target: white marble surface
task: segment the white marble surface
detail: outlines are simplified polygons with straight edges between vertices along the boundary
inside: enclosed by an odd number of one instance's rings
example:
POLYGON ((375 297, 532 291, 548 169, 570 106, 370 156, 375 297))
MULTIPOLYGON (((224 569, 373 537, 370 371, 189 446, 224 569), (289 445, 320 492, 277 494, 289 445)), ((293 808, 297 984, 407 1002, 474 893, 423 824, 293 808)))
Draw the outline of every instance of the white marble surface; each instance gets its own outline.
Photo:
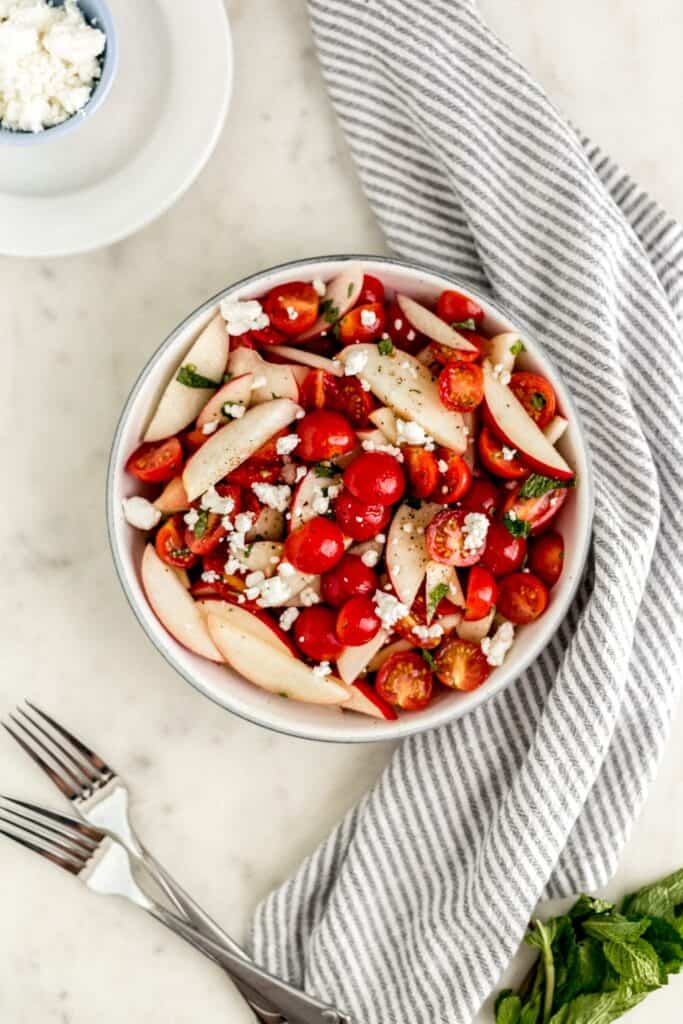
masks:
MULTIPOLYGON (((126 242, 91 256, 41 264, 0 259, 4 366, 1 405, 6 504, 2 533, 3 710, 26 694, 53 708, 104 752, 133 785, 135 820, 152 848, 219 919, 240 936, 257 900, 290 871, 375 778, 389 753, 388 747, 350 748, 316 745, 267 734, 213 707, 185 685, 158 657, 131 616, 113 574, 105 537, 103 498, 106 456, 118 410, 140 365, 183 314, 228 281, 263 265, 306 254, 348 250, 382 251, 382 239, 367 208, 322 88, 302 0, 233 0, 229 4, 236 44, 236 90, 227 128, 209 165, 191 191, 161 220, 126 242)), ((0 845, 0 1017, 9 1024, 110 1024, 143 1020, 148 1024, 238 1024, 251 1018, 219 972, 135 910, 112 900, 98 900, 50 865, 3 841, 0 845)), ((560 105, 615 153, 672 210, 682 216, 679 44, 683 12, 677 0, 658 0, 656 16, 638 1, 483 0, 491 23, 538 75, 560 105)), ((683 715, 679 715, 664 764, 613 885, 615 894, 683 864, 683 715)), ((2 790, 59 806, 59 799, 7 739, 0 741, 2 790)), ((673 1024, 680 1019, 680 979, 631 1014, 634 1024, 673 1024)))

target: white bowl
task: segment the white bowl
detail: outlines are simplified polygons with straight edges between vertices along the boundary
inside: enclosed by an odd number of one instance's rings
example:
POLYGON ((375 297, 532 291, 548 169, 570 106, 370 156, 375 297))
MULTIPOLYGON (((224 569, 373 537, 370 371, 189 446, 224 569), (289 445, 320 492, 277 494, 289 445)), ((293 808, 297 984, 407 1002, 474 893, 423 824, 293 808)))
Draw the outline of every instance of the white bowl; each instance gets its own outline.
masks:
POLYGON ((392 740, 435 727, 462 716, 509 685, 538 656, 563 619, 576 590, 589 548, 593 503, 593 490, 589 455, 576 407, 559 373, 538 344, 519 323, 515 325, 500 309, 458 282, 419 267, 387 258, 355 256, 330 256, 296 261, 260 272, 230 286, 201 305, 172 332, 142 370, 123 409, 111 451, 107 488, 107 517, 114 562, 129 603, 147 635, 170 664, 199 691, 232 712, 256 724, 291 735, 323 741, 366 742, 392 740), (201 326, 209 320, 223 297, 253 298, 290 279, 332 278, 350 261, 359 260, 367 271, 377 276, 388 286, 424 300, 433 300, 445 288, 454 287, 472 295, 486 311, 484 329, 489 334, 519 329, 528 348, 519 361, 524 368, 539 371, 551 381, 558 398, 558 408, 569 418, 569 426, 558 447, 578 474, 578 486, 559 512, 556 523, 565 540, 565 561, 562 576, 552 591, 548 609, 539 620, 518 630, 516 640, 502 667, 495 669, 486 684, 469 694, 442 690, 424 711, 402 713, 397 721, 387 722, 353 713, 285 700, 260 689, 226 667, 211 663, 185 649, 166 632, 147 602, 140 580, 140 563, 146 537, 127 524, 122 513, 121 499, 139 491, 139 483, 124 472, 126 458, 138 445, 156 401, 201 326))

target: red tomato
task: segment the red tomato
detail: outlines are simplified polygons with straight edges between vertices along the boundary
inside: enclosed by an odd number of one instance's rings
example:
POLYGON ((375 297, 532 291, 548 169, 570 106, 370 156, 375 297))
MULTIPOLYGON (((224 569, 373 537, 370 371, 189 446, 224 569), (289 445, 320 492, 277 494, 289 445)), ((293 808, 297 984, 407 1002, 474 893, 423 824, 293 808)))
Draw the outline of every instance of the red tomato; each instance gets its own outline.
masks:
POLYGON ((281 457, 277 451, 277 441, 281 438, 286 436, 290 433, 288 428, 284 428, 275 434, 250 456, 250 460, 254 463, 260 465, 264 465, 272 464, 280 460, 281 457))
POLYGON ((155 539, 155 547, 158 555, 166 564, 174 567, 187 569, 193 566, 197 561, 197 556, 186 546, 184 538, 185 526, 182 514, 176 514, 167 520, 158 530, 155 539))
POLYGON ((346 467, 343 476, 343 481, 347 489, 353 496, 367 504, 391 505, 400 500, 405 490, 405 478, 399 462, 394 456, 384 452, 363 452, 346 467))
POLYGON ((148 442, 139 447, 129 458, 126 464, 126 470, 141 481, 151 483, 158 483, 167 481, 177 474, 183 462, 183 451, 181 443, 175 436, 161 442, 148 442))
POLYGON ((316 322, 319 309, 319 296, 311 283, 296 281, 277 286, 268 293, 263 305, 270 320, 270 325, 289 337, 304 332, 316 322))
POLYGON ((411 354, 416 354, 426 345, 426 339, 414 329, 401 310, 398 304, 394 302, 387 307, 386 318, 386 330, 394 345, 398 348, 411 354))
POLYGON ((242 511, 243 499, 241 488, 237 485, 230 483, 217 483, 214 488, 221 498, 231 498, 233 502, 233 507, 229 515, 233 517, 242 511))
POLYGON ((480 325, 484 317, 484 311, 474 300, 463 294, 453 290, 445 290, 440 294, 436 307, 436 313, 441 319, 454 326, 464 323, 469 320, 474 320, 475 327, 480 325))
POLYGON ((345 488, 335 501, 334 506, 334 513, 341 528, 347 536, 357 541, 369 540, 386 527, 391 517, 391 507, 378 504, 367 504, 359 500, 345 488))
POLYGON ((444 366, 455 359, 464 362, 477 361, 485 350, 487 339, 471 331, 459 330, 459 333, 475 346, 475 351, 465 350, 455 350, 449 346, 436 342, 431 342, 429 348, 433 360, 444 366))
POLYGON ((386 660, 377 673, 375 687, 378 694, 391 705, 407 710, 420 710, 428 704, 432 694, 433 682, 431 672, 421 655, 409 652, 400 652, 392 655, 386 660))
POLYGON ((308 657, 317 661, 329 661, 336 660, 344 647, 337 637, 335 631, 336 618, 334 612, 330 609, 321 605, 316 605, 301 610, 293 629, 293 635, 298 648, 308 657))
POLYGON ((357 442, 354 430, 348 420, 340 413, 322 409, 311 411, 296 424, 296 431, 301 439, 296 451, 297 456, 307 462, 316 462, 333 458, 351 451, 355 448, 357 442))
POLYGON ((360 382, 356 376, 350 376, 336 379, 336 386, 334 391, 328 399, 328 406, 347 417, 347 418, 355 428, 361 428, 367 425, 369 413, 375 408, 375 402, 370 392, 363 390, 360 382))
POLYGON ((368 343, 378 340, 384 332, 386 323, 386 318, 383 305, 379 303, 373 303, 368 305, 355 307, 342 318, 339 324, 339 338, 346 345, 356 343, 368 343))
POLYGON ((229 474, 225 479, 227 483, 250 489, 253 483, 274 483, 278 480, 282 468, 280 463, 262 464, 253 461, 249 458, 229 474))
POLYGON ((527 624, 538 618, 546 609, 548 602, 548 590, 544 582, 535 575, 525 572, 518 572, 505 577, 500 581, 497 607, 500 614, 510 621, 515 624, 527 624))
POLYGON ((474 621, 484 618, 496 602, 497 592, 497 586, 493 574, 486 568, 476 565, 470 571, 467 585, 466 598, 465 620, 474 621))
POLYGON ((556 397, 551 384, 542 376, 527 372, 512 373, 509 386, 529 415, 541 429, 548 425, 555 415, 556 409, 556 397))
POLYGON ((419 499, 425 499, 435 491, 439 482, 439 471, 434 453, 420 446, 403 446, 401 450, 404 458, 404 468, 408 481, 408 487, 412 496, 419 499))
POLYGON ((529 547, 529 567, 533 573, 539 577, 548 587, 552 587, 558 580, 562 572, 564 556, 564 541, 562 536, 555 531, 551 531, 538 538, 533 539, 529 547))
MULTIPOLYGON (((494 434, 488 427, 483 427, 480 432, 478 440, 478 450, 481 461, 485 469, 497 476, 507 479, 520 479, 529 475, 530 470, 515 453, 509 460, 504 457, 506 453, 506 446, 494 434)), ((514 450, 507 449, 507 453, 514 450)))
POLYGON ((382 282, 378 278, 368 274, 365 274, 363 279, 362 288, 357 301, 357 305, 361 306, 371 304, 382 304, 384 301, 385 290, 382 282))
POLYGON ((184 534, 185 544, 193 554, 204 556, 217 547, 228 532, 222 524, 222 517, 215 513, 200 513, 200 519, 194 528, 186 527, 184 534), (199 536, 196 534, 199 529, 199 536))
POLYGON ((337 386, 335 377, 322 369, 310 370, 300 386, 299 402, 306 410, 321 409, 328 405, 330 397, 335 391, 337 386))
POLYGON ((210 435, 205 435, 201 429, 195 428, 194 429, 185 431, 181 436, 182 444, 187 453, 190 455, 197 451, 208 440, 210 435))
POLYGON ((445 472, 440 472, 438 483, 432 495, 432 499, 443 504, 449 504, 460 500, 468 491, 472 483, 472 473, 470 468, 463 458, 447 448, 438 448, 435 453, 438 467, 439 463, 446 463, 447 467, 445 472))
POLYGON ((491 518, 496 515, 502 503, 502 494, 492 481, 484 478, 478 478, 473 480, 472 484, 462 500, 461 506, 468 511, 484 513, 491 518))
POLYGON ((316 516, 289 534, 285 543, 284 553, 287 560, 300 572, 314 574, 328 572, 340 559, 344 552, 344 537, 340 528, 337 524, 322 516, 316 516))
POLYGON ((479 560, 485 548, 485 542, 474 549, 465 548, 467 533, 465 526, 465 519, 470 514, 461 509, 446 509, 436 515, 428 527, 426 533, 426 541, 429 554, 434 560, 444 564, 462 567, 473 565, 479 560))
POLYGON ((495 520, 490 524, 487 536, 486 548, 481 558, 481 565, 487 568, 497 577, 516 571, 522 565, 527 549, 527 541, 522 537, 513 537, 502 522, 495 520))
POLYGON ((480 366, 476 363, 459 360, 448 363, 441 372, 438 379, 439 394, 442 404, 452 411, 465 412, 471 411, 482 403, 484 395, 484 383, 483 372, 480 366))
MULTIPOLYGON (((395 631, 402 637, 414 645, 423 649, 433 649, 440 644, 442 637, 424 637, 415 632, 416 627, 427 627, 427 612, 425 598, 420 594, 414 601, 407 616, 405 616, 395 624, 395 631)), ((446 598, 439 602, 439 613, 444 614, 449 614, 453 607, 447 608, 450 604, 446 598)))
MULTIPOLYGON (((287 338, 285 334, 277 330, 271 325, 261 329, 248 331, 245 335, 239 336, 243 339, 247 339, 252 342, 257 346, 264 347, 283 344, 287 344, 287 338)), ((236 347, 233 343, 231 338, 231 351, 236 347)))
POLYGON ((359 555, 345 554, 331 571, 323 575, 321 583, 322 595, 325 602, 333 607, 338 608, 350 599, 357 596, 367 596, 373 594, 378 586, 377 576, 373 569, 365 565, 359 555))
POLYGON ((436 664, 435 671, 438 679, 445 685, 460 691, 473 691, 485 682, 492 670, 478 643, 461 639, 451 634, 442 644, 434 656, 436 664))
POLYGON ((503 515, 511 515, 518 520, 522 520, 530 524, 530 534, 535 535, 540 533, 552 520, 562 506, 567 497, 568 488, 557 488, 540 497, 530 498, 519 498, 519 491, 523 485, 519 484, 509 494, 503 506, 503 515))
POLYGON ((344 646, 359 646, 371 640, 380 629, 381 623, 376 613, 374 604, 370 597, 361 595, 352 598, 344 604, 337 616, 336 629, 337 637, 344 646))

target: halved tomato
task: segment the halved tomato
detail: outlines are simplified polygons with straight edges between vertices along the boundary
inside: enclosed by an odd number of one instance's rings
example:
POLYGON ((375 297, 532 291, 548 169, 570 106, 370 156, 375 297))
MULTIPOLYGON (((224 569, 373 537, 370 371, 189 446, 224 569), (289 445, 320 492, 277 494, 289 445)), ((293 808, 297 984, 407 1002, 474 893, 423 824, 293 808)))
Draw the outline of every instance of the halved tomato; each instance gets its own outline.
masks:
POLYGON ((125 470, 143 482, 152 483, 166 482, 176 475, 183 462, 183 448, 178 438, 173 437, 161 442, 149 442, 142 445, 128 458, 125 470))
POLYGON ((481 429, 478 440, 478 450, 481 461, 485 469, 497 476, 507 479, 520 479, 529 475, 530 470, 518 456, 515 449, 509 448, 500 441, 489 428, 485 426, 481 429))
MULTIPOLYGON (((423 595, 418 595, 410 609, 409 613, 396 623, 394 628, 397 633, 412 644, 423 649, 433 649, 441 643, 443 636, 429 637, 420 636, 414 629, 428 626, 426 603, 423 595)), ((446 599, 442 599, 438 609, 440 614, 448 614, 454 609, 446 599)))
POLYGON ((390 656, 378 671, 375 684, 377 693, 391 705, 407 710, 420 710, 428 704, 432 694, 433 685, 432 674, 424 660, 420 655, 410 652, 399 652, 390 656))
POLYGON ((322 409, 327 405, 337 386, 337 378, 321 369, 310 370, 300 386, 299 403, 308 411, 315 409, 322 409))
POLYGON ((564 503, 567 497, 568 489, 563 487, 556 488, 539 497, 522 498, 518 495, 524 484, 518 484, 509 494, 503 506, 502 513, 514 520, 519 520, 529 523, 530 535, 537 535, 550 523, 564 503))
POLYGON ((284 428, 275 434, 249 457, 255 464, 262 465, 272 464, 278 461, 281 457, 277 451, 277 441, 281 438, 286 436, 290 433, 288 428, 284 428))
POLYGON ((253 483, 274 483, 278 480, 282 468, 280 463, 262 464, 249 458, 224 478, 226 483, 238 485, 246 489, 250 489, 253 483))
POLYGON ((388 306, 386 313, 386 330, 394 345, 398 348, 411 354, 416 354, 426 345, 426 339, 413 328, 395 301, 388 306))
POLYGON ((456 349, 437 342, 430 342, 429 350, 433 360, 444 366, 453 361, 472 362, 478 360, 484 351, 487 339, 477 333, 460 329, 458 332, 475 346, 475 351, 456 349))
POLYGON ((350 376, 337 379, 334 392, 330 394, 327 404, 329 408, 341 413, 348 419, 355 428, 367 427, 369 414, 375 408, 375 402, 370 392, 363 389, 357 377, 350 376))
POLYGON ((193 554, 202 556, 207 554, 217 547, 226 535, 227 531, 222 524, 222 517, 216 513, 200 512, 198 520, 194 527, 186 527, 184 535, 185 544, 193 554))
POLYGON ((362 306, 370 304, 382 304, 384 301, 385 291, 383 283, 376 277, 372 275, 365 274, 363 278, 362 288, 357 301, 357 306, 362 306))
POLYGON ((538 577, 529 572, 518 572, 505 577, 500 581, 497 607, 500 614, 514 624, 527 624, 538 618, 546 609, 548 602, 548 590, 545 583, 538 577))
POLYGON ((263 305, 270 320, 270 325, 289 337, 297 335, 307 330, 317 321, 320 299, 314 287, 308 282, 295 281, 276 286, 267 295, 263 305))
POLYGON ((480 405, 484 396, 484 380, 482 368, 477 363, 458 360, 447 363, 438 378, 439 395, 442 403, 450 410, 461 412, 472 411, 480 405))
POLYGON ((528 372, 518 372, 512 374, 509 386, 529 415, 541 429, 549 424, 555 415, 556 409, 556 398, 553 387, 548 380, 540 375, 528 372))
POLYGON ((464 294, 449 289, 442 292, 437 300, 436 313, 439 317, 456 328, 461 324, 472 320, 477 327, 484 320, 484 312, 477 302, 464 294))
POLYGON ((449 449, 440 447, 435 453, 439 475, 438 483, 432 494, 432 499, 446 505, 458 501, 466 495, 472 483, 472 472, 469 466, 462 457, 449 449))
POLYGON ((198 556, 192 552, 186 544, 184 536, 185 526, 183 515, 179 513, 171 517, 159 527, 155 539, 155 548, 159 556, 167 565, 177 568, 189 569, 197 563, 198 556))
POLYGON ((533 540, 529 547, 529 568, 549 587, 553 587, 560 577, 562 572, 564 557, 564 541, 562 535, 555 531, 551 531, 533 540))
POLYGON ((185 431, 181 436, 182 444, 189 456, 198 450, 208 440, 210 435, 203 433, 202 429, 198 428, 185 431))
POLYGON ((493 574, 487 569, 479 565, 474 565, 470 571, 466 591, 466 606, 464 618, 468 621, 475 621, 484 618, 496 602, 497 592, 497 585, 493 574))
POLYGON ((409 491, 412 496, 419 499, 425 499, 436 490, 439 483, 439 471, 434 453, 420 446, 407 446, 402 447, 404 470, 408 480, 409 491))
POLYGON ((434 655, 436 676, 443 684, 456 690, 469 692, 476 689, 486 681, 492 670, 478 643, 461 639, 454 635, 450 635, 443 642, 434 655))
POLYGON ((385 331, 386 321, 384 306, 380 303, 373 303, 362 306, 357 306, 345 315, 339 323, 339 339, 346 345, 356 343, 368 343, 378 340, 385 331))
MULTIPOLYGON (((246 338, 252 342, 258 347, 267 347, 273 345, 279 345, 284 344, 288 341, 286 335, 276 329, 271 325, 264 328, 256 330, 251 330, 241 337, 246 338)), ((236 347, 231 341, 231 351, 236 347)))
POLYGON ((465 522, 467 516, 472 514, 460 509, 446 509, 435 516, 426 531, 426 543, 431 558, 443 564, 462 567, 473 565, 479 560, 485 548, 486 541, 474 548, 466 546, 468 535, 465 522))

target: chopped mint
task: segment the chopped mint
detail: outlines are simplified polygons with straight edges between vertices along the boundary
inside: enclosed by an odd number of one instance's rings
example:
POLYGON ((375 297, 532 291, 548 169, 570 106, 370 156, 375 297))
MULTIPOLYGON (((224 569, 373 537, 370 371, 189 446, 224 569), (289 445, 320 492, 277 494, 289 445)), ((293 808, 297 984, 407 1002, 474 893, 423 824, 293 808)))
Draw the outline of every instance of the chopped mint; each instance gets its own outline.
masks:
POLYGON ((528 538, 531 530, 531 525, 529 521, 517 518, 511 518, 509 514, 505 514, 503 518, 503 522, 510 534, 514 537, 528 538))
POLYGON ((220 383, 212 380, 198 373, 194 364, 184 364, 178 371, 176 378, 178 382, 186 386, 194 388, 199 388, 216 389, 220 387, 220 383))
POLYGON ((526 349, 525 346, 521 339, 517 339, 510 347, 509 352, 516 356, 527 350, 526 349))
POLYGON ((532 406, 535 410, 540 411, 544 409, 547 403, 545 396, 539 392, 534 392, 531 396, 530 401, 532 406))
POLYGON ((520 498, 534 498, 541 497, 552 490, 564 488, 572 488, 576 486, 576 479, 572 478, 569 480, 560 480, 540 474, 532 473, 523 483, 518 494, 520 498))
POLYGON ((420 649, 420 653, 423 659, 433 672, 436 668, 436 662, 430 650, 424 649, 420 649))
POLYGON ((315 463, 312 468, 316 476, 320 478, 331 477, 342 473, 342 469, 335 464, 325 461, 320 461, 322 462, 315 463))
POLYGON ((476 328, 476 323, 473 317, 459 322, 453 322, 451 326, 456 330, 462 329, 474 331, 476 328))
POLYGON ((196 539, 201 539, 207 531, 209 523, 209 512, 206 510, 201 510, 193 527, 193 532, 196 539))
POLYGON ((445 583, 439 583, 429 591, 427 605, 427 617, 429 621, 435 612, 442 599, 447 596, 449 589, 448 585, 445 583))
POLYGON ((320 313, 326 322, 332 324, 339 318, 339 310, 330 299, 329 299, 322 302, 319 307, 320 313))
POLYGON ((378 344, 378 350, 381 355, 385 356, 393 354, 394 348, 393 343, 390 338, 382 338, 378 344))
POLYGON ((354 285, 353 282, 350 282, 347 288, 347 298, 350 298, 352 294, 354 289, 354 285))

